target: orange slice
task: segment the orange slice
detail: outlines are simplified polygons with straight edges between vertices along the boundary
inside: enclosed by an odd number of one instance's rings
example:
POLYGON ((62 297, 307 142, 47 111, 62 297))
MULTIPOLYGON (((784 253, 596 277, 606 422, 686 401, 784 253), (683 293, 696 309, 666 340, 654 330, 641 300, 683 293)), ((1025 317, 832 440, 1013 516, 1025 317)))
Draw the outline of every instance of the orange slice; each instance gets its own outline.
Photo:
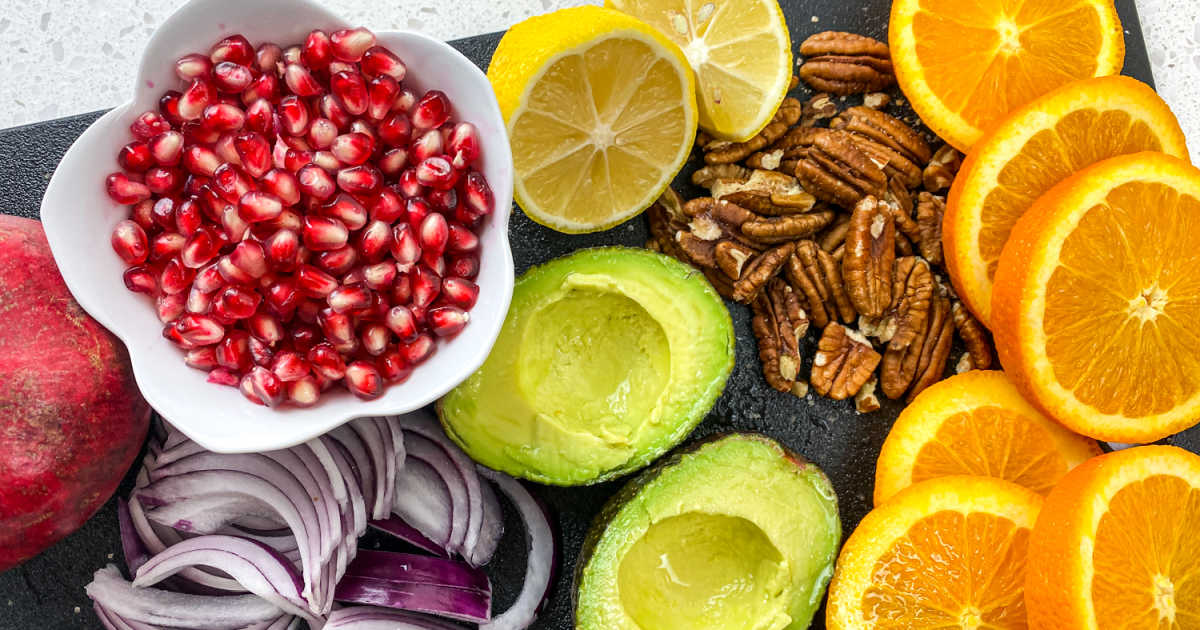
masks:
POLYGON ((1018 221, 1002 254, 993 292, 993 328, 1001 361, 1020 390, 1046 413, 1074 431, 1101 440, 1129 443, 1152 442, 1200 422, 1200 235, 1200 171, 1181 160, 1158 153, 1143 153, 1109 159, 1074 175, 1047 193, 1018 221))
POLYGON ((1200 457, 1172 446, 1146 446, 1113 453, 1089 461, 1068 474, 1046 500, 1031 537, 1026 586, 1026 598, 1030 627, 1045 630, 1097 630, 1186 629, 1200 627, 1200 548, 1195 537, 1200 528, 1200 457))
POLYGON ((1003 372, 975 370, 951 377, 924 390, 899 416, 888 435, 877 463, 874 495, 875 505, 880 505, 905 488, 928 479, 956 475, 993 477, 1010 481, 1043 495, 1047 494, 1067 471, 1102 452, 1095 441, 1075 434, 1045 416, 1025 400, 1003 372))
POLYGON ((898 83, 926 125, 964 153, 1009 112, 1073 80, 1119 74, 1124 62, 1124 34, 1112 0, 970 0, 893 0, 889 32, 891 52, 898 83))
POLYGON ((1042 496, 1010 482, 982 477, 943 477, 912 486, 866 516, 842 549, 830 588, 825 625, 831 630, 951 630, 956 629, 1025 630, 1027 624, 1023 594, 1028 541, 1042 503, 1042 496))
POLYGON ((943 233, 944 249, 954 287, 979 320, 988 326, 992 283, 1001 252, 1013 225, 1037 198, 1068 176, 1094 163, 1117 155, 1156 150, 1186 159, 1188 155, 1184 135, 1173 112, 1150 87, 1134 79, 1117 76, 1073 82, 1038 99, 1011 114, 977 144, 963 163, 948 197, 943 233))

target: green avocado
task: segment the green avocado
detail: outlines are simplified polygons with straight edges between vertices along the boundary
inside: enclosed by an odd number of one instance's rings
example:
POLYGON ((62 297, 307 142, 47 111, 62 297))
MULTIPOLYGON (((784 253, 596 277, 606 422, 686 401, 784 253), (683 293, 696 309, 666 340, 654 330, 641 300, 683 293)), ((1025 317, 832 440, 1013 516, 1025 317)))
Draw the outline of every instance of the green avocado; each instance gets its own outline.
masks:
POLYGON ((557 485, 583 485, 607 480, 642 468, 684 439, 710 410, 723 389, 734 363, 734 334, 727 308, 702 275, 691 267, 652 251, 614 247, 582 250, 527 271, 515 284, 512 304, 496 344, 481 369, 439 401, 439 415, 448 435, 476 460, 485 466, 536 482, 557 485))
POLYGON ((575 574, 575 629, 580 630, 799 630, 808 628, 832 575, 841 532, 836 495, 823 471, 769 438, 754 434, 734 434, 706 441, 655 466, 632 481, 606 505, 589 532, 575 574))

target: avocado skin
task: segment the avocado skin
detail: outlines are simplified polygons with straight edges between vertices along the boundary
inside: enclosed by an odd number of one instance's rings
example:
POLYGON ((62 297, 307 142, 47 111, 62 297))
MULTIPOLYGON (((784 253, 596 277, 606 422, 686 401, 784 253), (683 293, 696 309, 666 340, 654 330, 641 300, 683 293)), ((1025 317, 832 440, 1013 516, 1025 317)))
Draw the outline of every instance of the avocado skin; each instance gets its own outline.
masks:
MULTIPOLYGON (((728 439, 742 439, 758 441, 778 451, 781 456, 788 460, 802 473, 815 473, 820 481, 829 488, 833 511, 840 514, 837 497, 833 490, 832 483, 822 470, 802 455, 792 450, 765 434, 754 432, 720 432, 682 446, 630 480, 606 502, 591 524, 585 537, 572 576, 571 599, 572 617, 575 627, 579 627, 579 598, 584 572, 591 562, 599 543, 610 523, 627 503, 639 494, 665 471, 678 465, 687 456, 698 452, 706 446, 728 439)), ((838 524, 838 538, 834 544, 834 552, 841 546, 840 520, 838 524)))

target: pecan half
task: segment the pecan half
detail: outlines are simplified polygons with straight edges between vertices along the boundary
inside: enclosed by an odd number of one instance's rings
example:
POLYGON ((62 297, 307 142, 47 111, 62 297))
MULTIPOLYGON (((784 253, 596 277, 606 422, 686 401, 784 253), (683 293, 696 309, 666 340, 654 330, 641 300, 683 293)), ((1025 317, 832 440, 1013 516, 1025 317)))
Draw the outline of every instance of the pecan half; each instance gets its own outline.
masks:
POLYGON ((902 154, 916 164, 925 165, 931 160, 932 152, 925 140, 912 128, 900 120, 886 113, 867 107, 860 106, 847 109, 831 121, 831 128, 843 130, 869 138, 902 154))
POLYGON ((735 281, 741 278, 745 264, 759 253, 749 247, 733 241, 721 241, 714 247, 714 258, 716 266, 730 279, 735 281))
POLYGON ((741 225, 742 234, 748 238, 759 243, 774 244, 809 237, 816 233, 831 223, 834 217, 834 212, 830 210, 823 210, 804 214, 798 214, 776 217, 760 217, 746 222, 741 225))
POLYGON ((759 255, 748 263, 733 286, 733 299, 740 302, 747 303, 754 301, 766 286, 769 281, 782 272, 795 247, 794 243, 789 242, 778 246, 759 255))
POLYGON ((805 159, 800 161, 795 173, 801 184, 817 198, 851 209, 865 196, 882 197, 887 185, 887 177, 879 165, 859 148, 849 133, 819 129, 805 159))
POLYGON ((909 188, 916 188, 922 184, 922 167, 903 154, 885 145, 865 136, 854 136, 855 142, 859 149, 873 161, 885 174, 891 180, 899 180, 905 186, 909 188))
POLYGON ((993 364, 993 350, 988 331, 981 324, 967 309, 961 302, 955 301, 951 309, 955 328, 962 339, 967 349, 971 364, 971 369, 989 369, 993 364))
POLYGON ((845 95, 879 91, 889 87, 895 83, 894 72, 887 45, 871 38, 849 33, 829 31, 812 36, 800 45, 800 53, 807 58, 799 71, 800 78, 815 89, 840 95, 845 95))
POLYGON ((713 198, 730 202, 762 215, 774 216, 804 213, 812 209, 815 204, 815 198, 803 189, 795 178, 790 175, 773 171, 759 169, 752 172, 749 177, 743 180, 718 178, 710 185, 713 198))
POLYGON ((830 94, 824 93, 818 93, 804 103, 802 116, 799 123, 801 127, 814 127, 818 121, 830 119, 837 115, 838 111, 838 106, 833 100, 830 94))
POLYGON ((860 334, 834 322, 825 328, 815 355, 809 381, 818 394, 837 400, 843 400, 858 393, 873 376, 875 370, 881 359, 868 340, 860 334))
POLYGON ((686 263, 692 262, 685 252, 680 248, 676 240, 676 234, 681 230, 687 229, 687 217, 682 212, 682 205, 680 197, 673 189, 668 188, 663 194, 647 211, 648 224, 651 237, 650 241, 656 250, 686 263))
POLYGON ((822 250, 831 254, 843 247, 850 227, 850 216, 845 214, 839 214, 835 219, 833 223, 816 235, 815 240, 822 250))
POLYGON ((835 321, 852 322, 857 315, 845 291, 839 266, 828 253, 822 250, 812 240, 804 240, 797 243, 795 253, 790 261, 786 271, 788 279, 804 296, 810 318, 818 327, 824 327, 835 321))
POLYGON ((783 150, 783 160, 804 158, 808 156, 809 149, 820 135, 828 133, 827 129, 799 126, 793 128, 769 147, 773 150, 783 150))
POLYGON ((706 164, 726 164, 739 162, 754 153, 761 150, 783 136, 792 125, 796 124, 802 114, 803 106, 799 100, 790 97, 784 99, 773 118, 759 133, 749 140, 742 142, 707 146, 704 157, 706 164))
POLYGON ((718 164, 705 166, 695 171, 691 178, 692 183, 703 188, 710 189, 716 181, 723 179, 740 180, 744 181, 749 179, 753 172, 752 170, 737 164, 718 164))
POLYGON ((923 174, 923 183, 926 191, 933 193, 939 193, 949 189, 962 165, 963 155, 952 146, 947 144, 938 149, 925 168, 923 174))
POLYGON ((756 251, 762 248, 743 237, 739 227, 747 221, 758 217, 754 214, 736 205, 707 198, 699 198, 686 203, 681 207, 682 216, 676 223, 687 221, 686 228, 675 232, 674 241, 685 254, 688 261, 702 268, 717 270, 718 266, 716 258, 716 248, 720 242, 731 241, 756 251))
MULTIPOLYGON (((918 391, 940 379, 948 359, 953 337, 953 326, 949 299, 938 294, 932 299, 930 311, 924 327, 916 341, 905 347, 894 349, 890 347, 884 353, 881 383, 884 394, 890 399, 900 399, 907 390, 918 391)), ((910 392, 910 400, 916 394, 910 392)))
POLYGON ((919 239, 919 231, 917 223, 912 218, 914 207, 913 199, 907 187, 893 177, 889 182, 889 186, 883 200, 892 208, 898 231, 903 234, 911 240, 919 239))
POLYGON ((916 222, 918 229, 917 241, 921 255, 933 264, 940 266, 944 264, 944 255, 942 245, 942 231, 943 219, 946 207, 944 202, 941 198, 926 192, 921 192, 918 197, 916 222))
POLYGON ((869 318, 877 318, 883 315, 892 303, 892 271, 895 258, 895 226, 893 216, 887 204, 880 202, 874 197, 866 197, 855 207, 846 240, 846 250, 842 264, 842 272, 849 298, 859 313, 869 318))
POLYGON ((786 393, 794 391, 799 372, 801 358, 798 341, 806 334, 809 323, 794 290, 783 281, 776 279, 770 282, 767 288, 752 305, 753 314, 752 329, 758 341, 760 358, 767 383, 777 390, 786 393))
POLYGON ((894 302, 889 311, 889 316, 894 322, 895 333, 887 340, 890 348, 900 349, 912 344, 924 330, 930 312, 936 281, 927 262, 919 258, 910 256, 897 259, 894 266, 893 281, 893 290, 894 302))

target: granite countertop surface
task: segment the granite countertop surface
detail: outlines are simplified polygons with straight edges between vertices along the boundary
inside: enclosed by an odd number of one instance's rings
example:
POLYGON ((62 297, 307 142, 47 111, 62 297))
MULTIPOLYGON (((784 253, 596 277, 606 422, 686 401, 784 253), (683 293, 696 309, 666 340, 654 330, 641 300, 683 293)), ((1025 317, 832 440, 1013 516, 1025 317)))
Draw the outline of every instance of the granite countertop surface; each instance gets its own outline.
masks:
MULTIPOLYGON (((51 0, 32 0, 8 5, 0 18, 0 87, 0 129, 116 106, 127 99, 132 91, 131 81, 140 52, 154 29, 186 0, 80 0, 62 3, 51 0)), ((396 0, 381 3, 362 0, 324 0, 331 9, 350 20, 376 29, 403 28, 420 31, 442 39, 452 39, 501 30, 532 15, 586 3, 590 0, 396 0)), ((1193 161, 1200 160, 1200 103, 1188 89, 1200 84, 1200 3, 1195 0, 1137 0, 1158 89, 1176 112, 1192 144, 1193 161)))

